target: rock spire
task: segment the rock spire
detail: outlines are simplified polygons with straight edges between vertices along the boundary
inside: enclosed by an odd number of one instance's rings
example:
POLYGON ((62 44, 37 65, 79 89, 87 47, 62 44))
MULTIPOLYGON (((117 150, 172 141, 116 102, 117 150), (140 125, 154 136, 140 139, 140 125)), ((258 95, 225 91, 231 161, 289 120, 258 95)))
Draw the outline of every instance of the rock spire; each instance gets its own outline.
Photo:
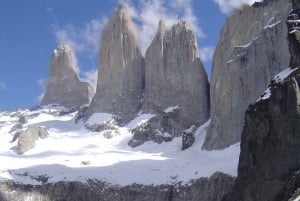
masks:
POLYGON ((129 14, 128 8, 126 4, 122 4, 116 9, 115 13, 107 23, 101 35, 100 57, 97 88, 96 93, 89 108, 87 110, 85 115, 87 118, 94 113, 101 112, 105 112, 115 114, 121 122, 125 122, 131 119, 141 108, 141 102, 144 85, 144 59, 138 46, 135 26, 129 14))
POLYGON ((81 105, 89 103, 94 93, 92 86, 86 82, 82 82, 79 80, 77 67, 75 57, 72 50, 68 45, 64 44, 60 44, 54 51, 51 59, 50 74, 44 97, 41 102, 41 105, 56 104, 72 108, 79 108, 81 105))
POLYGON ((135 146, 148 140, 152 140, 156 141, 156 135, 161 137, 161 134, 167 133, 165 140, 170 140, 170 137, 181 136, 183 130, 195 125, 201 124, 208 120, 209 112, 209 84, 205 70, 199 56, 198 51, 196 38, 193 32, 184 21, 179 21, 170 28, 166 28, 163 21, 160 21, 156 35, 146 52, 145 59, 145 92, 143 106, 143 113, 155 113, 157 116, 151 120, 146 128, 137 129, 132 132, 135 133, 130 145, 135 146))

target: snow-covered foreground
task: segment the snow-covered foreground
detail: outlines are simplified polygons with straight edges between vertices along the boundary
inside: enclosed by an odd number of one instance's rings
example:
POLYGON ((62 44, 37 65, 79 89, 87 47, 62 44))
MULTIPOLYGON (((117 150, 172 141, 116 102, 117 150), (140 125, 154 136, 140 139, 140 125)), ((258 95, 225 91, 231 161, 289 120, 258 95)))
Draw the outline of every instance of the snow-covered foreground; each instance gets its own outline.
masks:
MULTIPOLYGON (((180 182, 188 182, 193 179, 212 175, 214 172, 219 171, 233 175, 237 175, 237 168, 239 153, 239 144, 234 145, 224 150, 218 151, 202 151, 201 147, 204 140, 209 122, 200 127, 196 133, 196 142, 192 147, 184 151, 181 151, 181 138, 177 138, 170 142, 159 144, 148 142, 143 145, 136 148, 130 148, 127 144, 131 137, 130 129, 139 124, 146 121, 146 117, 151 119, 152 115, 141 115, 124 127, 119 128, 120 135, 107 139, 103 137, 103 133, 90 132, 84 128, 82 123, 74 124, 75 113, 68 114, 63 116, 58 116, 47 114, 50 109, 39 109, 41 110, 31 112, 25 111, 26 114, 32 117, 25 126, 32 125, 43 126, 47 127, 50 134, 48 138, 38 140, 35 148, 20 156, 10 149, 18 143, 9 143, 13 136, 8 132, 17 120, 17 117, 11 117, 11 113, 0 113, 0 180, 7 179, 12 179, 18 182, 29 184, 39 184, 38 178, 42 175, 48 177, 48 182, 65 181, 81 181, 85 182, 88 179, 98 179, 112 184, 127 185, 132 183, 149 184, 170 184, 180 182)), ((106 114, 107 118, 111 116, 106 114)), ((103 116, 98 117, 103 119, 103 116)))

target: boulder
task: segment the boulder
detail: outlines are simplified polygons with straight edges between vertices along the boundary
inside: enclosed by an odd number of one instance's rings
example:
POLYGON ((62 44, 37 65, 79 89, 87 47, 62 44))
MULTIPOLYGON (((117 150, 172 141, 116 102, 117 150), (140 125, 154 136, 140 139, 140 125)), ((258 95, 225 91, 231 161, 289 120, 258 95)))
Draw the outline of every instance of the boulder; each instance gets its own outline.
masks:
POLYGON ((181 150, 183 151, 183 150, 187 149, 193 145, 195 141, 195 136, 194 134, 197 129, 197 127, 195 126, 190 127, 192 128, 183 131, 182 138, 182 146, 181 150))
POLYGON ((20 132, 17 137, 18 137, 18 143, 16 147, 15 148, 16 153, 21 154, 25 153, 25 152, 30 150, 34 148, 35 147, 35 143, 40 137, 40 139, 44 139, 48 137, 49 134, 48 133, 46 129, 42 127, 34 127, 32 126, 27 129, 28 130, 22 131, 20 131, 20 132))

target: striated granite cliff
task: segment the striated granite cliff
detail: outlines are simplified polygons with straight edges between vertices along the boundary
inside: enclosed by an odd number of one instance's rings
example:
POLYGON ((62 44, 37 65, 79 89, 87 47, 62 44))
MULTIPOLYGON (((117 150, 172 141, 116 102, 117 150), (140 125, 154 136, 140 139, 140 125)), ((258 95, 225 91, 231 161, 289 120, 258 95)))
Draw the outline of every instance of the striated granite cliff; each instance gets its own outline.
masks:
POLYGON ((240 10, 236 10, 228 19, 222 30, 220 38, 214 55, 210 90, 211 96, 211 122, 203 148, 208 150, 217 149, 221 149, 240 141, 242 131, 244 124, 243 116, 249 104, 254 102, 265 89, 273 76, 288 66, 290 59, 290 54, 288 45, 286 19, 292 7, 291 0, 270 0, 259 3, 256 3, 252 6, 245 6, 240 10))
POLYGON ((133 118, 138 113, 141 108, 141 102, 144 85, 144 59, 138 46, 135 26, 129 14, 128 8, 126 4, 121 4, 118 8, 115 13, 105 26, 101 36, 100 56, 100 60, 96 93, 90 105, 85 114, 86 118, 90 117, 93 113, 102 112, 112 113, 112 114, 116 115, 121 122, 125 122, 133 118))
POLYGON ((181 135, 183 130, 189 128, 193 125, 200 125, 207 121, 209 116, 209 82, 203 65, 199 57, 196 37, 194 33, 184 21, 179 21, 170 28, 166 27, 163 21, 160 21, 156 35, 146 52, 145 59, 145 92, 143 106, 143 113, 156 113, 156 117, 152 118, 147 124, 133 130, 134 135, 133 139, 129 144, 133 146, 139 145, 145 141, 150 140, 158 141, 156 136, 163 136, 163 140, 169 140, 173 137, 181 135))
POLYGON ((54 50, 51 61, 50 73, 46 90, 43 98, 40 104, 43 105, 53 104, 57 104, 71 108, 78 108, 81 106, 90 102, 94 93, 94 91, 91 85, 85 82, 81 82, 78 77, 77 68, 75 58, 73 52, 69 46, 65 44, 61 44, 54 50))
POLYGON ((254 104, 249 106, 245 116, 245 127, 242 135, 241 148, 238 170, 238 177, 231 193, 224 198, 224 201, 294 201, 297 196, 299 196, 300 182, 300 111, 299 107, 300 103, 300 63, 299 56, 300 44, 297 39, 299 32, 298 20, 300 19, 299 4, 297 3, 293 5, 293 10, 287 18, 289 46, 291 54, 291 68, 287 69, 279 74, 272 80, 271 84, 263 96, 254 104))

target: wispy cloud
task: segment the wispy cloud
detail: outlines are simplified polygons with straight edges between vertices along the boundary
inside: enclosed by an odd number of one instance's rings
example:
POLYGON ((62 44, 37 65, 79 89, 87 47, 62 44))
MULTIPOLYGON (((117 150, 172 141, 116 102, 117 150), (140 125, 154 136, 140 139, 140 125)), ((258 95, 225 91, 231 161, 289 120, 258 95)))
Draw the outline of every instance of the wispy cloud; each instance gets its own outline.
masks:
POLYGON ((194 13, 191 0, 164 0, 166 1, 158 0, 150 0, 146 1, 140 0, 139 1, 138 5, 132 3, 132 0, 126 0, 125 2, 129 3, 130 7, 130 12, 133 18, 137 25, 138 34, 139 38, 139 42, 143 55, 153 39, 155 34, 157 30, 158 24, 161 19, 164 20, 167 26, 171 26, 175 22, 180 19, 185 20, 192 29, 196 32, 198 38, 204 38, 205 36, 203 29, 199 25, 198 20, 194 13))
MULTIPOLYGON (((95 85, 95 81, 92 75, 92 70, 86 72, 81 70, 78 65, 77 59, 79 55, 84 55, 92 60, 97 61, 99 45, 100 45, 100 37, 102 30, 108 19, 104 15, 104 17, 98 19, 94 19, 90 21, 84 26, 75 26, 71 24, 66 25, 61 27, 53 26, 55 36, 58 43, 63 43, 67 44, 71 47, 74 52, 74 57, 76 61, 77 71, 83 76, 82 79, 88 82, 93 85, 95 85)), ((93 67, 86 66, 86 69, 89 68, 93 69, 93 67)))
POLYGON ((263 1, 261 0, 212 0, 216 3, 217 3, 221 11, 226 14, 230 14, 233 10, 242 6, 245 4, 247 4, 252 5, 253 3, 263 1))
POLYGON ((0 81, 0 90, 3 90, 4 91, 8 89, 6 85, 3 81, 0 81))
POLYGON ((36 99, 39 103, 41 102, 43 98, 45 93, 45 89, 47 84, 47 79, 43 78, 41 78, 36 81, 36 82, 41 89, 42 91, 43 92, 39 94, 36 98, 36 99))
POLYGON ((99 41, 101 32, 108 18, 104 17, 100 19, 94 19, 92 20, 82 27, 77 27, 71 24, 66 25, 61 27, 55 26, 53 26, 55 35, 58 43, 64 43, 68 44, 72 48, 76 55, 82 53, 93 54, 93 55, 97 54, 99 45, 99 41))
POLYGON ((98 75, 98 68, 93 68, 95 69, 90 69, 92 70, 88 71, 82 73, 83 77, 82 75, 82 80, 88 82, 93 86, 94 90, 96 90, 97 81, 98 75))
POLYGON ((201 60, 203 61, 201 62, 208 62, 212 60, 214 53, 215 48, 211 46, 206 46, 208 47, 204 47, 200 48, 199 52, 201 60))

